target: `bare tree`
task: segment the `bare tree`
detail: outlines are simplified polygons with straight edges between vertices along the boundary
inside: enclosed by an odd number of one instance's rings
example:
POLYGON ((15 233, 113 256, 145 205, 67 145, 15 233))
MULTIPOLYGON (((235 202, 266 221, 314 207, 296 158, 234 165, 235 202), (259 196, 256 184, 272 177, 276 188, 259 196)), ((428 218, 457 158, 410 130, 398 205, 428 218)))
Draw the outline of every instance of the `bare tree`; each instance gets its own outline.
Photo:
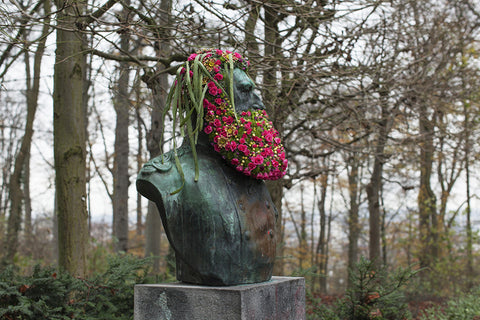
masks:
MULTIPOLYGON (((33 64, 33 71, 30 64, 29 48, 25 48, 25 60, 27 88, 26 93, 27 110, 25 126, 25 132, 20 147, 16 156, 12 175, 10 177, 9 187, 10 209, 10 214, 8 219, 7 234, 5 245, 5 260, 12 261, 18 247, 18 237, 21 225, 22 217, 22 206, 24 197, 30 197, 23 192, 29 190, 28 186, 22 189, 22 178, 29 174, 29 169, 28 164, 33 133, 33 124, 38 104, 38 99, 40 84, 40 76, 42 59, 44 54, 45 44, 50 28, 50 1, 46 0, 43 4, 44 14, 46 18, 43 24, 40 40, 37 45, 34 55, 33 64)), ((24 30, 21 33, 24 38, 26 44, 27 40, 28 31, 24 30)), ((27 222, 27 238, 31 233, 31 225, 27 222)))

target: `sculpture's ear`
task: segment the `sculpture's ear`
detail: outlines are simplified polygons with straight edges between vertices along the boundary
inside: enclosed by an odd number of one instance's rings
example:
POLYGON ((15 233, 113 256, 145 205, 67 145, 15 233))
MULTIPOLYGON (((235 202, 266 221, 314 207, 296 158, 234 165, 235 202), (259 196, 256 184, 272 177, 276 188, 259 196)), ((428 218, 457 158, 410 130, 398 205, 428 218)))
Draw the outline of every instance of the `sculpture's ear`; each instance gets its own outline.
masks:
POLYGON ((167 217, 165 208, 163 202, 163 196, 162 194, 164 190, 160 190, 161 186, 156 185, 148 179, 143 179, 139 178, 136 182, 137 191, 143 196, 154 203, 155 203, 160 214, 162 221, 166 221, 167 217))
POLYGON ((172 243, 170 232, 167 221, 168 221, 167 213, 164 206, 162 193, 159 189, 159 186, 157 186, 152 183, 147 179, 137 179, 136 184, 137 190, 141 195, 145 197, 153 203, 157 208, 165 231, 168 239, 172 243))

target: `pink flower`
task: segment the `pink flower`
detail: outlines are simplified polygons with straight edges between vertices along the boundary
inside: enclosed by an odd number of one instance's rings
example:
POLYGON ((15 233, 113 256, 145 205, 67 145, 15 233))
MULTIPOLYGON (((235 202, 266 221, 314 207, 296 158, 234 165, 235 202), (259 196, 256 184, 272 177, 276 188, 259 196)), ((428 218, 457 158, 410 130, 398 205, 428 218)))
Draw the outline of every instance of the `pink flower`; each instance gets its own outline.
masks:
POLYGON ((196 53, 193 53, 189 56, 188 61, 193 61, 197 55, 196 53))
POLYGON ((274 139, 274 141, 276 144, 280 144, 281 143, 281 139, 277 137, 274 139))
POLYGON ((273 167, 278 168, 279 167, 279 163, 275 160, 272 160, 271 162, 273 167))
POLYGON ((248 169, 252 170, 256 168, 257 165, 255 163, 251 162, 249 163, 248 164, 248 169))
POLYGON ((209 92, 212 96, 216 96, 218 93, 218 89, 215 87, 211 87, 209 88, 209 92))
POLYGON ((229 116, 228 117, 224 116, 223 118, 222 116, 222 121, 228 125, 232 124, 234 121, 233 117, 229 116))
POLYGON ((220 98, 216 98, 215 100, 215 104, 216 102, 219 106, 223 101, 224 100, 220 98))
POLYGON ((210 126, 206 126, 204 130, 204 131, 206 134, 210 134, 213 130, 214 129, 210 126))
POLYGON ((216 54, 221 56, 223 53, 223 51, 219 49, 217 49, 215 50, 216 54))
POLYGON ((242 58, 240 54, 236 52, 235 51, 234 55, 237 59, 241 59, 242 58))
POLYGON ((268 142, 272 142, 273 140, 273 135, 272 135, 269 133, 268 132, 265 136, 265 140, 268 142))
POLYGON ((257 164, 255 165, 259 165, 263 164, 264 160, 264 157, 260 155, 256 156, 252 158, 253 163, 257 164))
POLYGON ((217 73, 214 77, 217 81, 221 81, 223 79, 223 75, 219 73, 217 73))
POLYGON ((186 71, 185 67, 182 67, 180 74, 182 74, 186 73, 186 71))
POLYGON ((266 179, 268 178, 268 174, 266 173, 260 173, 257 175, 257 179, 266 179))
POLYGON ((222 124, 220 120, 219 119, 215 119, 213 124, 214 124, 215 127, 219 127, 223 125, 222 124))
POLYGON ((206 99, 204 99, 203 102, 204 109, 206 106, 206 108, 210 108, 208 107, 212 104, 206 99))
POLYGON ((230 150, 233 151, 237 148, 237 145, 235 141, 231 141, 229 144, 230 150))
POLYGON ((240 144, 245 144, 245 140, 243 137, 239 139, 240 144))
POLYGON ((247 146, 245 144, 241 144, 238 146, 238 150, 239 150, 245 154, 249 151, 247 146))
POLYGON ((222 63, 220 59, 218 59, 215 61, 215 65, 220 66, 222 63))
POLYGON ((231 164, 235 166, 237 166, 240 162, 237 158, 233 158, 231 161, 231 164))

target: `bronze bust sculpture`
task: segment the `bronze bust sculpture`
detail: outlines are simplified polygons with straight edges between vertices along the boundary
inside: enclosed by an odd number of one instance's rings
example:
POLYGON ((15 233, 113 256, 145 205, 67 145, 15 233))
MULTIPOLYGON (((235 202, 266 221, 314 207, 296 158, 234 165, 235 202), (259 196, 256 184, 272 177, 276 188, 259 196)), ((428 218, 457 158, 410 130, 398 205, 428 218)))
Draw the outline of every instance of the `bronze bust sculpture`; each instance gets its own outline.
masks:
POLYGON ((184 122, 190 129, 181 147, 151 160, 145 164, 137 178, 137 188, 139 193, 156 203, 168 238, 176 254, 177 279, 184 282, 206 285, 233 285, 268 281, 271 277, 275 258, 276 240, 275 228, 277 212, 262 179, 277 179, 285 173, 287 162, 276 131, 268 120, 260 97, 253 91, 254 83, 245 72, 249 63, 236 53, 208 50, 191 56, 188 63, 194 65, 192 74, 190 65, 178 73, 176 87, 178 100, 172 103, 201 103, 202 110, 197 106, 190 118, 184 116, 184 122), (201 84, 203 89, 188 87, 193 83, 201 84), (196 78, 194 72, 203 72, 203 76, 196 78), (192 125, 199 124, 196 135, 192 125), (199 97, 192 94, 195 89, 199 97), (197 121, 200 115, 203 121, 197 121))

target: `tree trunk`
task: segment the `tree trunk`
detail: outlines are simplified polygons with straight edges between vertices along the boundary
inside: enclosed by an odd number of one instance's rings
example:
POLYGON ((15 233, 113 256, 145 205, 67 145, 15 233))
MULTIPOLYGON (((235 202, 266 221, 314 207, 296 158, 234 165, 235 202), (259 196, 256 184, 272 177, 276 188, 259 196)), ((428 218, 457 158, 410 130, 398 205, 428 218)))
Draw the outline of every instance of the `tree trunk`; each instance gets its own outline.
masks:
POLYGON ((319 200, 318 205, 320 217, 320 229, 319 238, 317 243, 316 254, 317 263, 319 270, 320 274, 319 281, 320 292, 326 294, 327 292, 327 244, 328 246, 327 237, 327 218, 325 206, 326 202, 326 198, 328 182, 328 178, 329 174, 325 173, 320 177, 321 181, 320 199, 319 200))
POLYGON ((388 108, 388 88, 382 88, 379 93, 380 97, 381 111, 381 117, 377 123, 377 130, 374 152, 374 160, 373 169, 369 183, 366 188, 369 212, 369 258, 377 267, 382 264, 381 253, 381 231, 380 198, 383 180, 382 181, 383 167, 386 160, 385 149, 393 120, 394 116, 393 110, 388 108))
MULTIPOLYGON (((379 194, 381 181, 381 177, 383 169, 383 164, 379 154, 376 154, 375 157, 372 175, 366 189, 368 199, 369 217, 369 258, 374 264, 378 266, 381 264, 380 241, 380 207, 379 194)), ((377 151, 381 151, 379 149, 377 146, 377 151)))
POLYGON ((24 201, 25 218, 24 225, 24 232, 25 246, 27 254, 31 255, 33 253, 33 247, 34 243, 33 238, 33 230, 32 211, 30 191, 30 160, 31 156, 30 151, 30 146, 25 160, 24 169, 23 189, 24 201))
MULTIPOLYGON (((129 79, 130 71, 128 62, 119 62, 119 77, 117 81, 116 96, 114 100, 114 108, 116 113, 115 146, 113 176, 114 185, 113 188, 113 228, 114 252, 128 252, 128 190, 130 182, 129 179, 129 165, 128 161, 129 153, 129 99, 129 79)), ((120 35, 120 49, 124 52, 129 52, 129 46, 130 35, 127 29, 120 35)), ((122 18, 126 25, 128 22, 128 10, 124 8, 122 14, 122 18)), ((127 6, 130 1, 126 1, 127 6)))
POLYGON ((304 203, 304 188, 303 184, 300 185, 301 199, 301 216, 300 227, 299 250, 299 267, 300 271, 305 269, 304 263, 306 262, 308 249, 307 251, 307 244, 306 221, 306 213, 304 203))
MULTIPOLYGON (((265 36, 265 44, 264 55, 268 68, 265 69, 263 75, 263 101, 269 102, 265 104, 269 115, 277 130, 282 133, 282 123, 280 115, 280 110, 277 110, 276 102, 277 98, 276 89, 278 85, 275 71, 278 70, 277 59, 277 43, 280 38, 278 27, 279 19, 278 14, 270 4, 264 5, 265 17, 265 24, 264 28, 265 36)), ((276 275, 283 275, 284 271, 283 261, 284 251, 284 231, 282 227, 283 216, 282 211, 283 185, 283 180, 269 181, 266 184, 278 212, 278 218, 275 231, 277 236, 277 259, 275 264, 273 273, 276 275)))
MULTIPOLYGON (((259 17, 260 6, 254 2, 250 3, 251 8, 250 8, 247 20, 245 23, 245 35, 246 53, 248 58, 252 61, 260 61, 259 51, 259 47, 258 43, 256 39, 256 28, 259 17)), ((257 75, 254 68, 249 71, 251 77, 255 80, 257 75)))
POLYGON ((420 154, 420 184, 418 197, 419 219, 419 232, 421 247, 422 249, 419 255, 420 267, 432 267, 434 258, 438 256, 437 244, 438 226, 436 222, 436 198, 431 186, 431 180, 433 161, 434 146, 433 142, 434 130, 433 122, 428 117, 426 104, 422 103, 419 107, 419 124, 420 136, 419 140, 420 154))
MULTIPOLYGON (((135 88, 136 92, 137 107, 135 111, 135 114, 137 122, 137 139, 138 150, 136 158, 137 164, 137 174, 139 173, 143 165, 143 134, 142 125, 143 125, 140 114, 139 107, 140 96, 139 91, 140 85, 136 84, 135 88)), ((143 225, 142 196, 137 192, 136 225, 136 233, 139 237, 143 232, 143 225)))
POLYGON ((474 275, 473 260, 473 238, 471 218, 471 201, 470 178, 470 163, 469 159, 470 153, 470 143, 469 112, 468 107, 466 102, 464 102, 464 118, 465 160, 466 182, 466 190, 467 202, 466 213, 467 217, 466 226, 466 233, 467 239, 466 250, 467 260, 466 269, 467 281, 469 282, 467 284, 470 288, 473 284, 472 279, 474 275))
POLYGON ((348 271, 347 288, 353 288, 353 282, 352 284, 350 274, 354 270, 358 257, 358 241, 361 230, 359 220, 359 205, 358 201, 359 187, 358 183, 359 177, 359 162, 358 155, 355 154, 350 157, 348 162, 350 169, 348 172, 348 180, 349 192, 350 206, 348 216, 348 258, 347 263, 348 271))
POLYGON ((88 218, 86 208, 86 115, 84 85, 86 74, 86 61, 84 53, 84 35, 82 30, 78 30, 76 23, 84 11, 86 2, 82 0, 70 1, 59 0, 56 5, 60 10, 57 14, 57 44, 54 75, 54 154, 55 162, 58 223, 59 267, 77 276, 84 276, 86 272, 86 251, 88 243, 88 218))

